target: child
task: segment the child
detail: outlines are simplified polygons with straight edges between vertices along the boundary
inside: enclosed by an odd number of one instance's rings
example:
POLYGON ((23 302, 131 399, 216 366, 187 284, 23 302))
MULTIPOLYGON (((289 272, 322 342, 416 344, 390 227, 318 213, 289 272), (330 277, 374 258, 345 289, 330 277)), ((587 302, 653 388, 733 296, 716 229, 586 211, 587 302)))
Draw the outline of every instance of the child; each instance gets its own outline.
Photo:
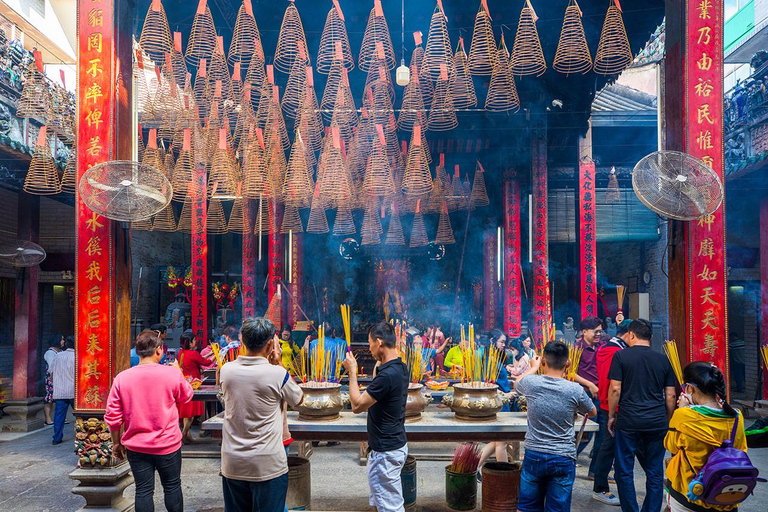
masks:
POLYGON ((544 510, 546 498, 546 511, 571 511, 571 496, 575 476, 576 454, 574 423, 575 413, 588 414, 590 418, 595 417, 597 412, 592 400, 580 385, 565 379, 563 374, 570 365, 568 346, 560 342, 548 342, 543 351, 544 375, 536 375, 543 358, 537 356, 531 362, 531 368, 518 379, 515 385, 518 394, 526 396, 528 429, 525 439, 526 448, 522 471, 518 508, 518 512, 531 512, 544 510))

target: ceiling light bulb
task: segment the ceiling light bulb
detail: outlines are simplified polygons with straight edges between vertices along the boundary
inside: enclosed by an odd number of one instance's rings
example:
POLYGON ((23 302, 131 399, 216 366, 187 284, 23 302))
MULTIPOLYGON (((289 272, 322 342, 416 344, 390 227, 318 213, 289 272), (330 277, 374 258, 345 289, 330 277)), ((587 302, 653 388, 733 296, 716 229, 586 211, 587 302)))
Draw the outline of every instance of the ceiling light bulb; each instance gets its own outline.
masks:
POLYGON ((410 80, 410 72, 409 68, 405 65, 405 61, 403 58, 401 61, 401 65, 397 68, 396 73, 396 83, 400 86, 405 86, 409 84, 410 80))

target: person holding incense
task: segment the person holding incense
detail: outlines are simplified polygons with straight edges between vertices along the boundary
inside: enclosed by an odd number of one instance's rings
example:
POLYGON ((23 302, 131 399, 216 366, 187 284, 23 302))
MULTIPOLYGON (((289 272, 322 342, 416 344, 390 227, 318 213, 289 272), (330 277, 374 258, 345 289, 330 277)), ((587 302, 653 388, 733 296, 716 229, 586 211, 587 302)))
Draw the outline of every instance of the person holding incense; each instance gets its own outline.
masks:
POLYGON ((408 376, 407 367, 399 357, 396 347, 396 339, 393 326, 385 322, 379 322, 370 328, 368 334, 369 348, 373 357, 381 364, 376 376, 364 392, 360 392, 357 377, 357 361, 351 352, 347 353, 343 364, 349 375, 349 386, 350 404, 354 413, 358 414, 367 411, 367 421, 368 443, 371 449, 368 462, 369 504, 376 507, 378 512, 404 512, 404 502, 400 475, 408 452, 405 428, 405 413, 408 385, 408 376))
MULTIPOLYGON (((186 332, 181 335, 180 340, 181 349, 179 352, 178 359, 180 367, 184 376, 187 380, 202 379, 202 369, 209 365, 214 356, 212 352, 209 359, 202 356, 198 350, 198 342, 195 336, 192 332, 186 332)), ((200 401, 190 401, 182 404, 178 404, 179 416, 183 421, 182 440, 183 444, 192 444, 193 440, 190 434, 192 423, 195 417, 203 415, 204 411, 204 402, 200 401)))
POLYGON ((284 368, 280 366, 280 344, 271 320, 259 317, 244 319, 241 330, 245 353, 222 367, 220 373, 221 392, 225 409, 222 428, 221 467, 225 512, 256 510, 263 512, 284 512, 288 481, 288 470, 284 439, 283 402, 295 407, 303 398, 303 392, 284 368))
POLYGON ((433 348, 424 344, 424 337, 420 335, 417 330, 413 337, 413 346, 415 350, 422 352, 422 357, 429 362, 427 373, 432 374, 435 370, 435 360, 437 355, 442 353, 449 342, 450 338, 444 340, 442 345, 436 348, 433 348))
POLYGON ((528 429, 525 436, 525 457, 523 461, 519 499, 517 507, 518 512, 538 512, 545 509, 549 512, 570 512, 576 462, 574 418, 576 412, 594 418, 597 412, 593 402, 582 386, 567 380, 564 375, 570 364, 568 346, 561 342, 550 342, 543 348, 543 359, 537 355, 531 362, 531 367, 515 384, 516 391, 527 398, 527 419, 528 429), (537 375, 539 368, 543 363, 544 374, 537 375))
MULTIPOLYGON (((581 321, 580 328, 582 336, 580 341, 576 341, 576 347, 581 348, 581 356, 579 360, 579 365, 574 380, 583 386, 590 395, 596 408, 600 408, 597 363, 597 352, 601 338, 604 332, 602 321, 594 316, 588 316, 581 321)), ((593 436, 592 432, 587 433, 577 449, 577 456, 582 452, 594 436, 594 445, 591 453, 588 474, 594 474, 595 465, 604 433, 606 432, 606 426, 598 414, 597 421, 600 429, 593 436)))
POLYGON ((615 353, 608 374, 610 381, 607 430, 615 439, 615 475, 621 506, 624 512, 639 511, 634 483, 634 463, 636 456, 640 461, 646 476, 646 494, 642 510, 660 510, 663 500, 664 464, 665 449, 664 440, 676 402, 675 375, 672 366, 665 355, 651 349, 652 328, 648 320, 636 319, 628 327, 628 348, 615 353))
POLYGON ((282 366, 286 368, 290 367, 292 359, 301 351, 301 347, 296 344, 293 338, 290 325, 287 324, 282 327, 280 335, 280 339, 282 366))

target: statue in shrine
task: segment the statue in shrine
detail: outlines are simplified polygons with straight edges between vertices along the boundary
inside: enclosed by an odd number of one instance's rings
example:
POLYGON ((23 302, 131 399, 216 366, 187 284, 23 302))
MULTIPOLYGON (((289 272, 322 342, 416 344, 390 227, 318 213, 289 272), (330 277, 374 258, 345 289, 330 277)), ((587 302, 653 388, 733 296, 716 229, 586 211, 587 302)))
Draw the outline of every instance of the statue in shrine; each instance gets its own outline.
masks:
POLYGON ((212 284, 213 297, 215 301, 216 312, 215 331, 216 335, 220 336, 223 331, 227 326, 236 325, 238 320, 234 305, 240 293, 240 283, 234 282, 231 286, 226 283, 217 282, 212 284))
POLYGON ((576 338, 576 330, 574 326, 574 321, 573 317, 568 316, 565 322, 563 322, 562 327, 564 340, 568 343, 574 343, 576 338))
POLYGON ((383 300, 383 308, 386 321, 393 319, 402 319, 403 313, 402 298, 391 282, 389 282, 383 300))
POLYGON ((183 293, 177 293, 173 302, 167 306, 165 315, 164 322, 168 329, 168 337, 166 343, 171 348, 179 348, 179 338, 185 330, 191 328, 191 304, 186 301, 186 295, 183 293), (170 339, 174 341, 169 343, 170 339))

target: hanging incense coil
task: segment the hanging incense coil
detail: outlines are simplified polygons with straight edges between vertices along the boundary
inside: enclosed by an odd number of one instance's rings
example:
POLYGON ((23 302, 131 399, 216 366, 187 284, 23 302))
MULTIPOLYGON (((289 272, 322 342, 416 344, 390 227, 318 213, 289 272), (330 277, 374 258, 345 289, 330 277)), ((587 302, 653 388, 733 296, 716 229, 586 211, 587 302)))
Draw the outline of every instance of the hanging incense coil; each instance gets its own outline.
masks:
POLYGON ((134 83, 133 94, 135 99, 138 112, 143 113, 149 100, 149 93, 145 70, 143 64, 143 57, 140 47, 135 50, 136 56, 136 60, 133 61, 133 68, 132 70, 134 83), (141 60, 138 60, 140 56, 141 60))
POLYGON ((251 228, 248 224, 248 220, 245 218, 244 201, 242 197, 238 197, 234 199, 227 226, 228 233, 246 234, 250 232, 251 228))
POLYGON ((307 162, 306 153, 306 148, 299 133, 296 141, 292 147, 287 167, 285 180, 283 186, 282 193, 286 205, 291 205, 304 208, 310 206, 314 185, 312 181, 312 171, 307 162))
POLYGON ((595 55, 594 70, 597 74, 612 75, 621 73, 632 61, 633 57, 623 21, 622 12, 615 0, 610 0, 597 50, 595 55))
POLYGON ((220 36, 217 40, 217 45, 216 49, 211 57, 207 72, 208 78, 207 87, 205 93, 210 100, 212 105, 215 100, 220 110, 219 115, 222 121, 231 113, 234 108, 234 98, 232 80, 227 62, 223 52, 223 42, 220 36))
POLYGON ((251 0, 244 0, 238 12, 231 42, 228 53, 228 61, 232 64, 239 62, 244 68, 248 68, 252 60, 264 62, 264 55, 260 33, 253 12, 251 0))
POLYGON ((386 66, 388 70, 394 69, 396 65, 396 60, 390 35, 386 19, 382 10, 381 0, 374 0, 374 6, 369 15, 367 24, 361 46, 358 62, 358 67, 365 72, 369 72, 373 65, 378 62, 378 54, 377 45, 380 43, 385 55, 386 66))
POLYGON ((156 62, 162 62, 165 54, 171 51, 172 46, 171 35, 167 17, 161 2, 161 0, 152 0, 151 4, 144 21, 138 43, 142 49, 150 58, 156 62))
POLYGON ((389 197, 395 194, 395 190, 394 183, 386 150, 386 142, 381 125, 377 125, 378 137, 374 142, 372 152, 367 164, 363 186, 363 190, 366 194, 366 198, 373 197, 389 197))
POLYGON ((282 109, 288 119, 295 119, 301 104, 305 99, 304 95, 308 78, 307 74, 308 62, 306 59, 297 58, 292 66, 284 92, 281 104, 282 109))
POLYGON ((207 0, 199 0, 197 10, 194 16, 185 55, 185 59, 188 64, 195 67, 199 65, 201 59, 206 59, 209 64, 217 44, 217 34, 212 15, 210 9, 207 4, 207 0))
POLYGON ((569 4, 566 9, 562 28, 552 68, 563 74, 586 73, 592 68, 592 61, 581 20, 582 14, 576 0, 570 0, 569 4))
MULTIPOLYGON (((318 164, 318 171, 317 188, 319 197, 322 201, 324 207, 339 208, 351 200, 351 191, 353 187, 353 181, 347 164, 342 153, 340 136, 337 128, 332 128, 331 136, 327 138, 326 145, 318 164)), ((318 196, 313 202, 313 206, 317 202, 318 196)))
POLYGON ((46 119, 50 106, 52 100, 47 81, 43 72, 38 69, 34 60, 30 63, 25 75, 26 78, 22 89, 21 96, 17 105, 16 116, 23 118, 34 118, 42 120, 46 119))
POLYGON ((364 214, 363 223, 361 227, 361 245, 377 245, 381 243, 381 235, 384 234, 376 201, 371 201, 367 207, 364 214))
POLYGON ((209 197, 215 195, 230 196, 234 196, 237 188, 238 174, 235 163, 230 154, 227 143, 224 128, 219 131, 219 144, 212 156, 208 182, 208 193, 209 197))
POLYGON ((181 232, 187 234, 191 234, 192 230, 192 198, 188 195, 186 195, 183 204, 179 218, 176 231, 181 232))
POLYGON ((405 245, 405 240, 404 233, 400 217, 396 209, 393 204, 393 207, 390 211, 390 219, 384 244, 388 245, 403 246, 405 245))
POLYGON ((306 56, 309 62, 309 54, 304 31, 300 16, 293 0, 289 0, 289 4, 286 9, 280 30, 273 60, 275 69, 285 73, 289 73, 294 62, 301 52, 306 56))
POLYGON ((439 221, 434 243, 437 244, 447 245, 454 244, 455 240, 448 213, 447 206, 444 206, 440 213, 439 221))
POLYGON ((315 193, 313 198, 306 230, 307 233, 320 234, 328 233, 330 229, 327 218, 326 212, 318 193, 315 193))
POLYGON ((208 115, 208 110, 210 107, 211 99, 208 95, 208 77, 207 75, 208 59, 200 59, 193 88, 194 99, 200 115, 202 117, 208 115))
POLYGON ((465 174, 464 178, 462 181, 462 193, 463 201, 461 206, 463 211, 471 208, 474 209, 471 204, 471 191, 472 191, 468 175, 465 174))
MULTIPOLYGON (((331 119, 331 126, 335 125, 340 127, 342 139, 348 142, 352 139, 353 129, 359 121, 353 95, 349 86, 348 81, 344 80, 339 86, 333 107, 331 119)), ((343 70, 345 74, 347 70, 343 70)))
POLYGON ((382 89, 387 95, 387 100, 385 101, 381 98, 376 98, 374 94, 373 107, 373 108, 388 115, 392 111, 392 106, 395 100, 394 85, 392 81, 391 75, 386 68, 383 61, 380 61, 378 66, 372 67, 367 76, 364 88, 364 97, 370 91, 375 94, 376 87, 380 85, 382 89))
POLYGON ((491 76, 497 63, 498 55, 496 49, 497 48, 492 26, 492 21, 485 0, 481 4, 475 17, 473 32, 468 60, 469 69, 472 75, 477 76, 491 76))
POLYGON ((420 81, 420 86, 423 102, 426 108, 431 105, 434 95, 434 88, 431 79, 427 76, 423 76, 421 72, 421 66, 424 56, 424 51, 423 47, 417 45, 413 50, 411 60, 409 66, 411 77, 418 74, 420 81))
POLYGON ((163 171, 164 165, 157 143, 157 129, 150 129, 149 134, 147 147, 145 149, 142 164, 152 167, 160 171, 163 171))
POLYGON ((166 151, 163 160, 163 169, 169 181, 172 181, 173 176, 175 169, 175 161, 173 147, 174 146, 170 145, 168 151, 166 151))
POLYGON ((432 180, 428 164, 421 137, 421 126, 415 125, 408 150, 407 158, 402 186, 402 189, 406 196, 417 197, 424 196, 430 193, 432 189, 432 180))
POLYGON ((50 144, 45 125, 40 130, 32 159, 24 181, 23 190, 29 194, 38 195, 53 195, 61 192, 61 185, 56 167, 51 152, 50 144))
POLYGON ((242 171, 244 180, 242 192, 244 197, 252 199, 258 199, 268 194, 267 177, 266 157, 260 143, 260 138, 255 138, 249 145, 243 157, 242 171))
POLYGON ((509 55, 502 34, 500 46, 498 53, 498 64, 493 73, 489 87, 485 105, 486 110, 497 112, 502 112, 517 111, 520 107, 520 101, 517 92, 514 77, 511 72, 509 66, 509 55))
POLYGON ((333 115, 333 108, 336 103, 339 90, 343 85, 344 74, 345 70, 343 66, 343 62, 335 59, 329 73, 320 103, 320 108, 322 111, 322 117, 326 120, 330 120, 333 115))
POLYGON ((280 234, 288 234, 289 232, 298 233, 303 233, 303 227, 300 215, 297 206, 290 204, 286 204, 280 228, 280 234))
POLYGON ((323 74, 328 74, 336 56, 337 41, 340 45, 343 58, 343 66, 350 72, 355 66, 355 62, 351 50, 348 38, 344 16, 338 1, 339 0, 335 0, 327 15, 325 25, 322 33, 316 62, 317 72, 323 74))
POLYGON ((227 231, 227 225, 222 203, 220 199, 215 198, 211 198, 208 203, 208 206, 206 214, 206 229, 208 234, 219 235, 225 234, 227 231))
POLYGON ((537 18, 529 0, 523 7, 520 16, 516 33, 511 57, 510 68, 513 75, 518 76, 525 76, 529 75, 540 76, 546 71, 546 62, 541 45, 536 25, 537 18))
POLYGON ((420 70, 423 77, 433 80, 437 80, 440 76, 440 67, 443 65, 450 69, 453 53, 447 26, 447 18, 439 1, 432 15, 427 42, 420 70))
POLYGON ((153 229, 152 218, 143 219, 138 221, 131 221, 131 230, 142 231, 152 231, 153 229))
POLYGON ((424 221, 423 215, 417 208, 416 212, 414 214, 413 224, 409 244, 411 248, 428 246, 429 242, 424 221))
POLYGON ((272 226, 272 213, 269 207, 267 198, 258 201, 258 205, 255 219, 254 220, 254 234, 259 235, 264 235, 270 233, 270 226, 272 226))
POLYGON ((171 202, 165 208, 155 215, 152 227, 153 231, 169 232, 173 232, 177 231, 177 225, 171 202))
POLYGON ((414 125, 427 126, 427 116, 421 90, 421 80, 416 69, 412 65, 410 81, 405 87, 400 112, 397 121, 397 128, 404 131, 412 131, 414 125))
POLYGON ((182 202, 185 198, 190 185, 192 184, 194 163, 194 157, 191 148, 191 130, 186 129, 183 138, 182 147, 175 165, 171 182, 173 190, 172 200, 182 202))
POLYGON ((75 193, 78 185, 77 180, 77 147, 74 143, 70 149, 70 150, 62 177, 61 184, 61 192, 71 194, 75 193))
POLYGON ((319 105, 314 87, 308 82, 305 87, 301 104, 297 116, 295 124, 302 128, 303 132, 307 138, 307 144, 315 151, 321 151, 324 132, 324 127, 319 105))
POLYGON ((182 52, 182 37, 180 32, 173 32, 173 45, 168 55, 166 56, 165 65, 163 72, 170 73, 173 79, 179 87, 183 89, 185 87, 188 73, 184 56, 182 52))
POLYGON ((333 235, 338 236, 355 235, 357 231, 352 214, 352 210, 349 206, 345 205, 338 208, 333 229, 333 235))
POLYGON ((484 175, 484 170, 481 164, 478 161, 476 168, 470 195, 470 206, 473 210, 476 207, 488 206, 489 202, 484 175))
POLYGON ((437 80, 435 86, 435 93, 429 116, 428 125, 429 130, 436 131, 448 131, 458 127, 458 121, 452 98, 450 94, 450 82, 448 78, 446 66, 442 65, 443 71, 437 80))
POLYGON ((609 204, 613 204, 621 202, 621 191, 616 174, 615 167, 611 167, 608 183, 605 194, 605 202, 609 204))
POLYGON ((287 164, 284 151, 278 142, 273 142, 266 148, 267 186, 267 195, 272 198, 278 200, 283 200, 282 187, 287 169, 287 164))
POLYGON ((258 101, 262 92, 262 88, 266 81, 265 62, 256 58, 255 54, 250 63, 244 82, 251 85, 251 99, 254 106, 258 106, 258 101))
POLYGON ((464 47, 463 38, 460 38, 457 50, 453 57, 452 66, 452 71, 450 75, 449 93, 453 101, 454 107, 459 109, 475 107, 477 104, 477 97, 475 92, 474 83, 469 69, 467 57, 464 47))

